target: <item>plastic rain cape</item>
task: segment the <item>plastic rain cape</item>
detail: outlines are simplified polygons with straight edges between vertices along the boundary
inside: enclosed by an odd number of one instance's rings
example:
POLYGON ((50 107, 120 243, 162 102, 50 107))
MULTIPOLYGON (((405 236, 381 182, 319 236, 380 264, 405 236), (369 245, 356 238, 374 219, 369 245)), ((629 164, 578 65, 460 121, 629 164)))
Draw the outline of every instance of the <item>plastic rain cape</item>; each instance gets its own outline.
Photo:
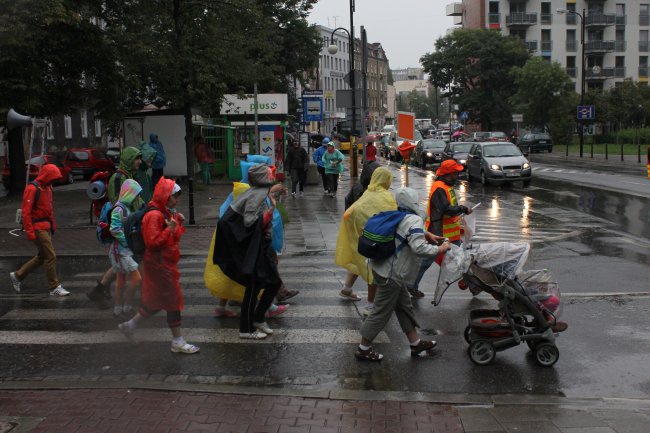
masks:
POLYGON ((366 258, 359 254, 357 250, 359 237, 368 219, 379 212, 398 209, 394 195, 387 190, 391 185, 393 177, 390 171, 382 166, 374 171, 368 188, 360 198, 351 206, 347 209, 342 218, 337 241, 335 257, 335 263, 352 273, 358 275, 368 283, 372 283, 372 274, 366 258))
POLYGON ((454 245, 445 255, 440 270, 433 301, 434 305, 438 305, 443 295, 449 286, 460 279, 469 269, 472 263, 481 268, 492 272, 501 281, 508 279, 513 279, 522 272, 523 267, 528 258, 531 246, 527 243, 518 243, 499 242, 474 245, 471 249, 464 250, 460 247, 454 245))

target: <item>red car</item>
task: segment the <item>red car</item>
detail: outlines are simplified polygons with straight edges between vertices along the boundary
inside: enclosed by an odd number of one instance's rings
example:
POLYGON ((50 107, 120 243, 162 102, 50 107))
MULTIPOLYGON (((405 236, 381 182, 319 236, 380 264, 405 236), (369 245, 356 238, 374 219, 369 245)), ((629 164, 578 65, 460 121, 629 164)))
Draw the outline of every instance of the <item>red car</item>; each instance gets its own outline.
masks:
MULTIPOLYGON (((46 154, 42 155, 38 154, 33 154, 32 158, 25 163, 29 162, 29 179, 34 180, 37 176, 42 165, 47 164, 55 164, 60 170, 62 175, 61 179, 55 182, 57 184, 69 184, 75 182, 70 168, 64 166, 61 160, 61 158, 54 154, 46 154)), ((2 181, 5 187, 7 188, 9 184, 11 173, 8 158, 5 156, 5 162, 2 174, 2 181)))
POLYGON ((82 175, 84 179, 89 178, 96 172, 101 171, 115 171, 115 164, 107 155, 105 151, 97 149, 85 148, 74 148, 67 151, 63 164, 71 169, 73 175, 82 175))

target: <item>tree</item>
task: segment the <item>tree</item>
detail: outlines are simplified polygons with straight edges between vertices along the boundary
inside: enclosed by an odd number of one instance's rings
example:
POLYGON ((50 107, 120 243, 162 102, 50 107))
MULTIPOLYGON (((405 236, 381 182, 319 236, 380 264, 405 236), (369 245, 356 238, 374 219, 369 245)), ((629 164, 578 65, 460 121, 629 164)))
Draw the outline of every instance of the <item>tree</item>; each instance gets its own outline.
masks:
POLYGON ((410 111, 414 113, 416 118, 425 118, 432 119, 434 112, 432 105, 431 99, 421 93, 417 92, 416 90, 412 90, 407 96, 407 100, 408 106, 410 111))
POLYGON ((517 92, 512 98, 512 102, 523 115, 526 123, 538 129, 547 129, 556 143, 566 140, 572 123, 572 115, 575 111, 575 103, 577 99, 573 83, 559 63, 546 61, 540 57, 534 57, 526 62, 523 67, 515 67, 513 71, 517 92))
POLYGON ((455 104, 459 105, 461 110, 469 112, 469 119, 474 122, 480 122, 486 129, 509 129, 511 122, 511 112, 509 100, 516 90, 513 84, 512 67, 523 66, 530 56, 521 40, 511 36, 504 36, 497 32, 490 30, 459 29, 435 42, 436 52, 424 54, 420 60, 433 85, 442 89, 451 87, 449 94, 455 104))

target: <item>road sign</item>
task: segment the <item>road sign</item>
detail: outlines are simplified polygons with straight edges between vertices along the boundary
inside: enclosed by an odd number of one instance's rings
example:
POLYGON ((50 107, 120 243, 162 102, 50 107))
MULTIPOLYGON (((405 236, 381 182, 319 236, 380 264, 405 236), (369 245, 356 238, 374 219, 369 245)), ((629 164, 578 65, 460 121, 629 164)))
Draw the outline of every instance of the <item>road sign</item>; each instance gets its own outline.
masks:
POLYGON ((407 140, 414 141, 415 119, 415 114, 406 112, 398 112, 398 137, 407 140))
POLYGON ((512 117, 512 121, 515 123, 523 122, 523 115, 521 114, 513 114, 512 117))
POLYGON ((580 120, 594 120, 595 118, 595 106, 578 106, 577 109, 577 119, 580 120))
POLYGON ((323 101, 322 97, 314 96, 303 96, 302 100, 303 112, 303 117, 305 122, 311 122, 313 121, 318 122, 323 120, 323 101))
POLYGON ((469 113, 467 111, 463 111, 460 116, 460 119, 464 121, 468 119, 469 117, 469 113))

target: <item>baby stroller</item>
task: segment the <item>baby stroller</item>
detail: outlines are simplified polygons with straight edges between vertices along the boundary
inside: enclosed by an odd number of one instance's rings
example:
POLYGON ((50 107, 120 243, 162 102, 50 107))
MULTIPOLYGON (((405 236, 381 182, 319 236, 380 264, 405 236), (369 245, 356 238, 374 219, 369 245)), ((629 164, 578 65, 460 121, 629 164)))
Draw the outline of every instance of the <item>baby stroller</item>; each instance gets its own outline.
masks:
POLYGON ((464 332, 465 339, 469 345, 468 353, 471 360, 478 365, 488 365, 495 359, 496 353, 526 342, 539 365, 549 367, 555 364, 559 358, 559 351, 555 344, 555 338, 569 326, 564 322, 558 321, 562 311, 561 297, 558 286, 547 270, 537 270, 523 271, 522 268, 528 257, 530 246, 526 243, 508 243, 503 242, 477 245, 466 250, 454 246, 446 254, 442 263, 433 303, 438 306, 444 293, 451 284, 462 278, 474 295, 483 291, 488 293, 498 301, 498 309, 478 309, 470 311, 468 324, 464 332))

